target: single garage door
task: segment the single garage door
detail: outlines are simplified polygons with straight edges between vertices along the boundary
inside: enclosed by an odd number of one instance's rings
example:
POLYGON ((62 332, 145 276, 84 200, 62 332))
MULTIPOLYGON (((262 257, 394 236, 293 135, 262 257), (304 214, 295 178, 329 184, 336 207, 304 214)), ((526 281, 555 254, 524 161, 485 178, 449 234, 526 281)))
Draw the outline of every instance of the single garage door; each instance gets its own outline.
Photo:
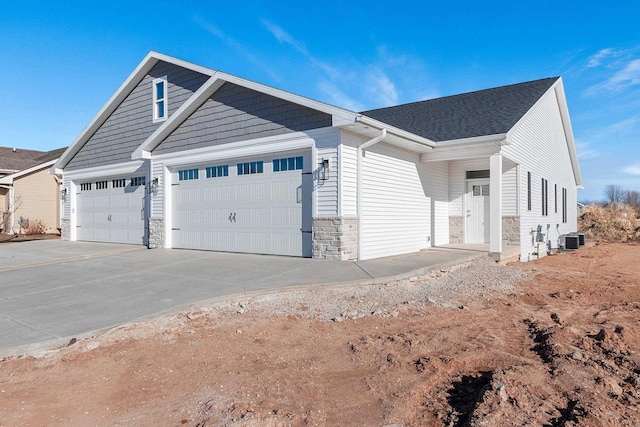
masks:
POLYGON ((145 200, 145 176, 124 178, 103 179, 79 183, 77 195, 77 240, 116 243, 145 244, 145 222, 147 210, 145 200))
POLYGON ((174 171, 172 179, 172 248, 182 248, 311 257, 312 250, 311 227, 311 194, 313 181, 310 171, 310 156, 302 153, 295 153, 287 155, 256 158, 193 167, 179 168, 174 171))

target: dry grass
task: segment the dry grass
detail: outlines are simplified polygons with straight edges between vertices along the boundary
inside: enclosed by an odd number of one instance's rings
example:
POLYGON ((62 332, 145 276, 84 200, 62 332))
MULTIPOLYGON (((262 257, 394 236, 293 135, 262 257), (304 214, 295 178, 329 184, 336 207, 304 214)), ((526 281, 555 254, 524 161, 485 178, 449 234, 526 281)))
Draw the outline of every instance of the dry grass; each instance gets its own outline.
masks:
POLYGON ((27 226, 25 229, 25 234, 30 235, 36 235, 45 234, 46 230, 46 226, 44 222, 40 220, 31 220, 33 221, 29 221, 27 226))
POLYGON ((614 242, 623 242, 640 241, 640 219, 637 211, 631 207, 626 205, 615 205, 611 204, 606 206, 595 205, 584 208, 582 214, 578 219, 578 227, 588 238, 614 242))

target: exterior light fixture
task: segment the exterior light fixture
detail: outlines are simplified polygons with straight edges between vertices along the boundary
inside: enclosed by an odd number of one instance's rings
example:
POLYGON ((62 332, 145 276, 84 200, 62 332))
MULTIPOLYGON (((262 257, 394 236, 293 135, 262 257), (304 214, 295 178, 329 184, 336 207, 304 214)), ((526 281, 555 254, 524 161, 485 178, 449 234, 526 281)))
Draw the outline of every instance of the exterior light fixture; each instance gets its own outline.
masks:
POLYGON ((318 177, 320 181, 325 181, 329 179, 329 159, 323 159, 319 164, 318 173, 318 177))
POLYGON ((158 177, 156 177, 151 180, 150 185, 148 189, 149 194, 157 195, 158 189, 158 184, 159 180, 158 177))
POLYGON ((68 193, 68 189, 66 188, 65 188, 61 190, 61 197, 64 201, 65 200, 68 193))

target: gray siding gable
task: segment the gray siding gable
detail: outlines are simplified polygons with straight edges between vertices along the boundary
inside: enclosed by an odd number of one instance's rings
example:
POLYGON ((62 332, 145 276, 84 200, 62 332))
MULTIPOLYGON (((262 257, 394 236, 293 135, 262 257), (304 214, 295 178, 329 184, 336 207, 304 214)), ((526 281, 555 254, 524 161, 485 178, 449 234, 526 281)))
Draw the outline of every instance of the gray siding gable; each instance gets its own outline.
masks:
POLYGON ((232 83, 226 82, 201 106, 165 139, 160 145, 153 150, 153 154, 161 154, 225 144, 240 141, 332 126, 332 115, 322 112, 250 89, 232 83))
POLYGON ((168 112, 169 116, 175 112, 186 100, 206 82, 209 77, 205 75, 167 62, 159 61, 139 83, 68 163, 64 170, 74 170, 120 163, 131 161, 131 153, 146 140, 163 122, 153 124, 152 107, 153 98, 152 89, 152 82, 154 78, 167 77, 168 112))

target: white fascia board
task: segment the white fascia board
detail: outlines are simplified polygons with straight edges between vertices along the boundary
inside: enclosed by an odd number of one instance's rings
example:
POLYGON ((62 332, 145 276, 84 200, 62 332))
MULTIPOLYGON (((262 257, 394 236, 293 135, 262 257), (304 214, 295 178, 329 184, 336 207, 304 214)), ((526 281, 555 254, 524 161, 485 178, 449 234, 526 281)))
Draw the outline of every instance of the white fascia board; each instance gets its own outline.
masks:
POLYGON ((129 162, 103 166, 82 169, 71 171, 65 171, 64 175, 72 180, 107 177, 137 173, 146 173, 149 168, 149 162, 141 161, 132 161, 129 162))
POLYGON ((481 144, 473 146, 466 145, 449 148, 441 149, 436 148, 428 153, 424 153, 420 155, 420 162, 424 163, 431 162, 446 161, 463 160, 481 158, 486 158, 501 151, 501 144, 489 143, 487 144, 481 144))
POLYGON ((499 134, 488 135, 473 137, 442 141, 437 142, 437 147, 452 147, 464 145, 467 146, 477 145, 479 144, 496 143, 500 145, 507 144, 509 143, 506 141, 507 133, 499 134))
POLYGON ((374 128, 379 130, 386 129, 388 133, 392 134, 401 138, 409 140, 431 148, 433 148, 438 145, 433 141, 427 138, 422 137, 412 133, 387 124, 383 122, 362 115, 358 115, 356 119, 357 122, 374 128))
POLYGON ((258 83, 232 75, 220 72, 220 78, 228 82, 235 84, 275 97, 300 105, 328 114, 333 115, 333 123, 342 123, 342 122, 354 124, 359 114, 351 111, 298 95, 282 90, 258 83))
POLYGON ((560 111, 571 160, 576 184, 578 188, 582 189, 583 185, 573 133, 570 117, 566 100, 562 78, 560 77, 555 87, 556 93, 556 97, 560 111))
POLYGON ((132 160, 151 159, 151 152, 206 101, 212 95, 223 85, 225 81, 220 79, 215 72, 192 96, 179 107, 177 111, 173 114, 144 141, 131 155, 132 160))
POLYGON ((0 174, 12 174, 17 172, 20 170, 12 169, 0 169, 0 174))
POLYGON ((212 76, 217 72, 215 70, 205 67, 183 60, 177 58, 153 51, 152 51, 147 55, 154 58, 159 61, 161 61, 173 64, 183 68, 190 69, 205 75, 212 76))
POLYGON ((154 156, 154 161, 160 162, 166 166, 174 166, 208 162, 236 158, 254 156, 310 148, 315 146, 315 140, 306 133, 300 132, 296 133, 267 137, 215 146, 194 149, 154 156))
POLYGON ((20 177, 45 168, 50 167, 58 160, 56 159, 45 163, 39 164, 29 168, 7 176, 0 178, 0 184, 12 184, 13 180, 20 177))
POLYGON ((507 133, 506 142, 511 144, 511 136, 519 126, 523 122, 531 115, 534 108, 547 96, 554 96, 559 108, 565 136, 574 174, 575 181, 577 188, 583 188, 582 181, 575 145, 566 99, 563 86, 562 77, 559 77, 550 87, 515 124, 507 133))

